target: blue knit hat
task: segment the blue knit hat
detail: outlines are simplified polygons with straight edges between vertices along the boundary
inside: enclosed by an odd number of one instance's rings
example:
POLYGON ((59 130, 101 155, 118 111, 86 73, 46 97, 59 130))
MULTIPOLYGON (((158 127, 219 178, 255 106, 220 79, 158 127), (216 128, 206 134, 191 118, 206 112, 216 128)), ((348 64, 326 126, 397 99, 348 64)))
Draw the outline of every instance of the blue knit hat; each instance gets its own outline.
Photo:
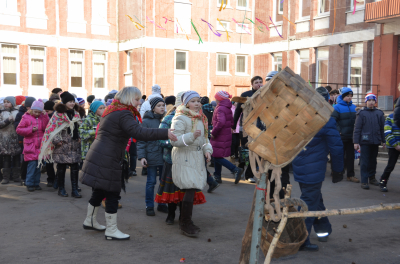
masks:
POLYGON ((372 99, 375 100, 376 103, 377 99, 376 95, 372 93, 368 93, 365 97, 365 102, 367 102, 367 101, 372 99))
POLYGON ((91 105, 90 104, 90 109, 93 113, 97 113, 96 112, 101 105, 105 106, 104 105, 104 103, 100 101, 93 101, 91 105))
POLYGON ((186 91, 188 92, 184 93, 183 98, 183 104, 186 105, 187 105, 188 102, 193 98, 200 98, 200 95, 195 91, 186 91))

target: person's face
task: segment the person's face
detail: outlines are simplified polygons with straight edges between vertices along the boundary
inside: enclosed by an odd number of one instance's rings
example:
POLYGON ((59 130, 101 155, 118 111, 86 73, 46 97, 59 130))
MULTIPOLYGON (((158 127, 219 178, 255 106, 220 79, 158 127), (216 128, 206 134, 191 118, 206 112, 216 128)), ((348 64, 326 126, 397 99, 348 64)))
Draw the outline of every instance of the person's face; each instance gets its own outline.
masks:
POLYGON ((102 115, 105 109, 105 106, 104 105, 100 105, 96 111, 96 113, 95 114, 99 116, 103 116, 102 115))
POLYGON ((42 111, 38 110, 33 110, 31 111, 33 116, 37 118, 38 117, 41 115, 42 111))
POLYGON ((66 105, 69 110, 73 109, 75 105, 75 101, 72 101, 72 100, 68 102, 67 101, 66 105))
POLYGON ((52 110, 45 110, 48 115, 52 114, 54 111, 52 110))
POLYGON ((348 102, 346 103, 350 103, 352 99, 353 95, 351 94, 347 95, 347 96, 343 98, 343 101, 348 102))
POLYGON ((134 99, 132 103, 132 105, 136 108, 140 103, 140 97, 138 97, 134 99))
POLYGON ((257 90, 263 86, 263 81, 262 79, 258 79, 254 81, 252 85, 252 88, 255 90, 257 90))
POLYGON ((4 100, 4 108, 10 109, 11 107, 12 109, 12 105, 11 102, 7 101, 9 100, 4 100))
POLYGON ((86 104, 85 102, 84 104, 80 105, 82 108, 85 108, 86 104))
POLYGON ((187 107, 188 108, 193 111, 198 112, 201 108, 200 98, 198 97, 194 97, 196 98, 193 98, 188 102, 187 107))
POLYGON ((366 103, 368 108, 373 108, 375 106, 376 102, 374 99, 369 99, 366 103))
POLYGON ((160 114, 160 115, 164 114, 165 110, 165 104, 164 102, 161 102, 157 103, 157 104, 153 110, 154 113, 156 114, 160 114))

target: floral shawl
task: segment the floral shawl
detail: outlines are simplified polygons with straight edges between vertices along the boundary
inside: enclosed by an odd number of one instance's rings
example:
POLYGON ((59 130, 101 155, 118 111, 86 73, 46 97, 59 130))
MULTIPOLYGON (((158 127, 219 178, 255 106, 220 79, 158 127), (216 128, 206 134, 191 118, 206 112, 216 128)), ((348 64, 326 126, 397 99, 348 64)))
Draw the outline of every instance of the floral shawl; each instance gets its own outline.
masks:
POLYGON ((187 108, 186 106, 182 105, 178 107, 176 111, 176 116, 180 115, 184 115, 190 118, 191 118, 192 124, 192 132, 194 132, 194 129, 198 120, 201 120, 204 126, 205 133, 204 134, 205 138, 208 139, 208 122, 207 118, 203 113, 201 108, 199 112, 197 112, 193 111, 187 108))
POLYGON ((112 103, 107 107, 106 108, 102 116, 103 117, 107 116, 109 114, 116 111, 129 110, 134 116, 134 117, 138 119, 140 123, 142 123, 142 119, 140 114, 137 109, 133 106, 131 105, 127 105, 123 104, 118 100, 114 99, 112 103))

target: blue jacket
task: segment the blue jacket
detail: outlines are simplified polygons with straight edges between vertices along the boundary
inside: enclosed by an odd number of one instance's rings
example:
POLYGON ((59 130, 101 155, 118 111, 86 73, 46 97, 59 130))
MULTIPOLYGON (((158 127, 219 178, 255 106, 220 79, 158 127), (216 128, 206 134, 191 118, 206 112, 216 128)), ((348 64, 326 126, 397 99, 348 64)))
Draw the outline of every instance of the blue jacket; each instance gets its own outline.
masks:
POLYGON ((307 150, 302 150, 292 162, 294 177, 295 181, 307 184, 315 184, 324 181, 328 158, 327 157, 330 152, 332 165, 332 169, 337 172, 341 172, 343 169, 343 144, 339 133, 336 128, 336 121, 331 117, 327 124, 320 130, 305 148, 307 150))
POLYGON ((394 114, 390 114, 386 119, 384 129, 385 137, 386 141, 386 145, 388 148, 392 148, 396 147, 400 145, 400 129, 396 124, 393 119, 394 119, 394 114))
MULTIPOLYGON (((337 129, 340 133, 342 140, 347 141, 352 140, 353 138, 353 133, 356 117, 356 106, 352 104, 352 100, 350 103, 343 101, 342 96, 341 94, 337 99, 337 103, 334 107, 334 112, 332 113, 332 117, 336 120, 337 128, 337 129)), ((347 90, 343 90, 344 93, 347 90)))

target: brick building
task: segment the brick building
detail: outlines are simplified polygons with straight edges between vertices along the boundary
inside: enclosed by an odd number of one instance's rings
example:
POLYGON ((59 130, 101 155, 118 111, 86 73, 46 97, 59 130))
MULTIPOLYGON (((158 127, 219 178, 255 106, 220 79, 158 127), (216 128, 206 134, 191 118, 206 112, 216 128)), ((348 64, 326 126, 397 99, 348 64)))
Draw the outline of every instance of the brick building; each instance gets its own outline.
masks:
POLYGON ((182 90, 191 89, 212 97, 216 90, 225 90, 235 95, 249 89, 251 76, 258 75, 263 77, 271 70, 289 66, 314 86, 330 84, 333 88, 350 85, 361 95, 371 90, 381 95, 400 96, 396 86, 400 81, 400 54, 397 48, 400 34, 398 0, 386 0, 376 3, 372 0, 357 0, 354 14, 353 0, 226 0, 226 9, 219 11, 222 0, 53 0, 0 0, 0 96, 23 94, 46 98, 51 88, 58 87, 73 92, 82 98, 92 93, 101 98, 110 91, 128 85, 135 85, 148 95, 154 83, 159 83, 164 95, 175 94, 182 90), (369 5, 389 4, 390 17, 370 16, 369 5), (201 43, 191 23, 196 27, 202 39, 201 43), (202 19, 212 25, 212 31, 202 19))

